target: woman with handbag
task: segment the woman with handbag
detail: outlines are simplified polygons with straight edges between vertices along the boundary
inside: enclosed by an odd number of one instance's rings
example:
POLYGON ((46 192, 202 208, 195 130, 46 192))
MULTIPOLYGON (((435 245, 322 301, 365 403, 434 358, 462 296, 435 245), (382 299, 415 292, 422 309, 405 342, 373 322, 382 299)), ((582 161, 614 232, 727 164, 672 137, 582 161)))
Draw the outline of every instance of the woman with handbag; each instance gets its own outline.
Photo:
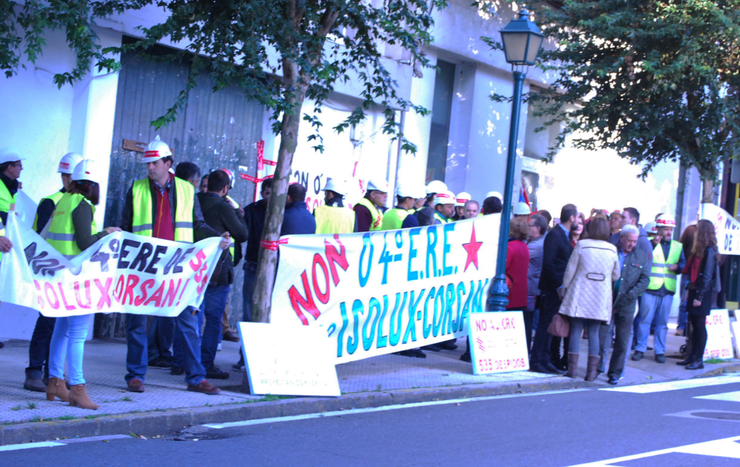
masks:
POLYGON ((616 247, 608 242, 610 230, 607 220, 600 217, 592 220, 588 226, 588 239, 583 239, 577 243, 566 267, 563 283, 564 298, 558 313, 570 317, 570 335, 568 351, 568 369, 566 376, 575 378, 579 357, 580 339, 584 326, 588 325, 588 339, 589 345, 587 369, 585 380, 592 381, 596 379, 599 357, 599 328, 602 323, 609 323, 611 319, 612 293, 612 282, 619 279, 621 272, 616 247))
POLYGON ((709 220, 700 220, 697 224, 692 252, 682 274, 690 274, 690 282, 687 289, 687 307, 688 319, 691 325, 691 335, 692 351, 688 358, 676 364, 684 366, 688 370, 704 369, 703 358, 707 340, 706 318, 711 312, 713 292, 718 292, 718 262, 717 241, 714 225, 709 220))

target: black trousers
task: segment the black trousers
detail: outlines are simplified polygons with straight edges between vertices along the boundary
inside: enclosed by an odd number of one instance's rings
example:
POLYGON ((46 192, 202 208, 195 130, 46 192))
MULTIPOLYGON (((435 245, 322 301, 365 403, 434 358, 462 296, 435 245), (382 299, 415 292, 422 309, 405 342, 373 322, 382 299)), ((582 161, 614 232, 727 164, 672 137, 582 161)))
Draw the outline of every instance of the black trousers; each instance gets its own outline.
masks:
POLYGON ((560 308, 561 302, 556 290, 542 292, 542 306, 540 310, 540 317, 532 345, 531 358, 531 365, 544 365, 548 363, 551 357, 550 347, 552 336, 546 331, 551 323, 553 318, 560 308))
MULTIPOLYGON (((630 306, 618 308, 613 310, 612 317, 615 335, 614 346, 607 375, 619 378, 623 372, 626 356, 630 349, 630 336, 635 314, 635 302, 630 306)), ((599 334, 604 356, 608 348, 607 335, 609 325, 601 325, 599 334)))
POLYGON ((39 378, 48 377, 49 370, 48 367, 48 362, 50 347, 50 341, 53 333, 55 322, 55 318, 46 317, 39 314, 31 339, 29 349, 29 366, 25 370, 27 378, 39 378))
POLYGON ((694 361, 703 361, 703 357, 707 341, 706 316, 689 313, 688 319, 692 327, 691 339, 692 343, 692 356, 694 361))

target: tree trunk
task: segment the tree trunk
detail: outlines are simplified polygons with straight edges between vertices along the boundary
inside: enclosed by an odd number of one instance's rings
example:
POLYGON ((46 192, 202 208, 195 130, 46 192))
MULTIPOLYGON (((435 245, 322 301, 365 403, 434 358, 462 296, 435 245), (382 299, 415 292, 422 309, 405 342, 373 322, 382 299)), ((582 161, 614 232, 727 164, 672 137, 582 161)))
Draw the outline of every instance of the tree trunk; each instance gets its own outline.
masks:
MULTIPOLYGON (((280 131, 281 138, 276 167, 273 178, 272 192, 268 203, 265 223, 262 236, 262 242, 276 242, 270 244, 275 245, 279 239, 282 225, 293 158, 298 142, 298 134, 301 117, 301 111, 307 88, 301 84, 295 84, 293 88, 295 93, 290 103, 294 111, 284 113, 280 131)), ((259 254, 258 267, 253 298, 253 319, 257 322, 270 322, 272 294, 275 280, 278 261, 278 252, 261 246, 259 254)), ((285 69, 290 71, 285 73, 286 81, 291 81, 293 77, 297 76, 297 67, 294 63, 284 60, 285 69)))
POLYGON ((706 179, 702 181, 703 188, 702 193, 702 203, 714 203, 714 183, 713 179, 706 179))

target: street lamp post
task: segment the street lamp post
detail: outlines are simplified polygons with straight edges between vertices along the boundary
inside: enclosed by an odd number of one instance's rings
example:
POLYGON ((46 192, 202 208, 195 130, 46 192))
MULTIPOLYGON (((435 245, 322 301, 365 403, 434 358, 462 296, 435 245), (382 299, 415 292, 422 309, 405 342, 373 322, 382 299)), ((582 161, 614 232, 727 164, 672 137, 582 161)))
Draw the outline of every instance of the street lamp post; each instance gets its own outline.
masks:
POLYGON ((539 52, 544 36, 535 24, 529 20, 529 14, 526 9, 522 9, 518 18, 511 21, 505 28, 500 31, 502 39, 506 61, 512 65, 514 84, 508 149, 507 154, 507 165, 503 205, 501 217, 496 272, 491 293, 488 299, 488 307, 490 311, 505 311, 508 304, 508 288, 506 284, 505 270, 515 170, 516 154, 523 85, 526 75, 527 67, 533 65, 539 52))

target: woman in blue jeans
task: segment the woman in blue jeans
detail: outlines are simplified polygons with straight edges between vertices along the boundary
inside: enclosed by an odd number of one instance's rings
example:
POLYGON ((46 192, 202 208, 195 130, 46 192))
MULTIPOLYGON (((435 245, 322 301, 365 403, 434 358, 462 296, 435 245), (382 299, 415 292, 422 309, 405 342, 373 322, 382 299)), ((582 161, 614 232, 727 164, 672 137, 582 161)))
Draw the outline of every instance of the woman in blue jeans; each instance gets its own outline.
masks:
MULTIPOLYGON (((94 218, 94 212, 99 200, 99 187, 94 170, 94 160, 84 158, 74 169, 72 176, 73 184, 69 191, 65 193, 58 203, 46 237, 49 244, 67 258, 72 258, 91 246, 101 238, 110 233, 121 230, 112 226, 98 233, 94 218)), ((58 317, 50 343, 49 370, 50 377, 46 392, 47 400, 52 401, 56 398, 69 402, 71 406, 95 410, 99 407, 92 402, 87 394, 82 369, 84 345, 88 330, 89 315, 58 317), (64 378, 64 360, 68 358, 69 376, 71 391, 67 390, 64 378)))

